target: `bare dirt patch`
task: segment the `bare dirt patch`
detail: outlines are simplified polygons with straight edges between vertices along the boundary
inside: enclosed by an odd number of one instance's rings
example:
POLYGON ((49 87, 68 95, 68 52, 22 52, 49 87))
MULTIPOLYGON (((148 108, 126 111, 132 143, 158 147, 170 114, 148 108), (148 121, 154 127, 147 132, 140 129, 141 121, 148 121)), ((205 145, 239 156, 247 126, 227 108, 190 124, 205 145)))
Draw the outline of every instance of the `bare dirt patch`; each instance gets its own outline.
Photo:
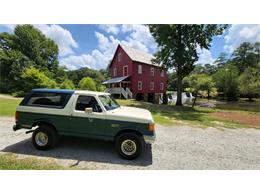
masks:
POLYGON ((260 115, 254 114, 245 113, 231 112, 213 112, 215 113, 210 113, 211 116, 223 119, 230 120, 230 121, 239 123, 254 126, 252 127, 260 128, 260 115))

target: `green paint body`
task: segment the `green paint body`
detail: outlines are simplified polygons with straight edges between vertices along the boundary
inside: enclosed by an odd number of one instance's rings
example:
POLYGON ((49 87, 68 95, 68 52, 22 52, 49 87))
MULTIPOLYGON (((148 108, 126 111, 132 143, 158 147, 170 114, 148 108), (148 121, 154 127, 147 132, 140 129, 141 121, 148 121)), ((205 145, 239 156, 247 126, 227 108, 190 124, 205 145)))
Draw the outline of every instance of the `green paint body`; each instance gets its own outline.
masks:
POLYGON ((131 122, 125 121, 116 120, 100 119, 88 117, 83 117, 67 115, 61 115, 47 114, 24 112, 19 112, 19 119, 16 124, 23 128, 31 129, 36 123, 41 122, 47 123, 53 125, 57 131, 61 135, 66 135, 71 136, 84 137, 96 139, 109 140, 114 140, 115 136, 119 133, 124 130, 133 130, 138 132, 143 135, 153 136, 153 132, 148 131, 148 124, 144 123, 131 122))

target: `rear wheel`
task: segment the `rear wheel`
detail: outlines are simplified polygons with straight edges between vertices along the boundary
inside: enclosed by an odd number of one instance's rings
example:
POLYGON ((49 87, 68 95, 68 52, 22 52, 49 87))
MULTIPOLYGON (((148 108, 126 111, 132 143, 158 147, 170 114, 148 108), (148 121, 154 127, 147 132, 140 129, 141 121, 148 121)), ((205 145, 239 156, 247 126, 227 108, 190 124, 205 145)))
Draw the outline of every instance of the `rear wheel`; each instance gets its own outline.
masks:
POLYGON ((42 125, 35 130, 32 135, 32 142, 35 147, 36 148, 40 150, 46 150, 50 149, 54 147, 58 141, 59 136, 57 134, 53 128, 49 126, 45 125, 42 125))
POLYGON ((134 159, 139 156, 142 152, 143 148, 143 143, 142 138, 134 133, 126 133, 119 135, 116 140, 116 148, 120 156, 121 156, 126 159, 134 159))

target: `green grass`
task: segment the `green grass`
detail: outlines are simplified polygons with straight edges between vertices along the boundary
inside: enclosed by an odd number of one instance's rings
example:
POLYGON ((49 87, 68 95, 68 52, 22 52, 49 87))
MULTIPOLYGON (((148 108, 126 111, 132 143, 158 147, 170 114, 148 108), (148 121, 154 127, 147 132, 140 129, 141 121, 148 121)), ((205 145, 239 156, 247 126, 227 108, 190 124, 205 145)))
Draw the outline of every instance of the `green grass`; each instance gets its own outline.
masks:
POLYGON ((67 167, 57 165, 56 163, 50 160, 40 160, 35 158, 29 157, 22 158, 18 158, 18 156, 14 154, 7 153, 5 154, 0 154, 0 170, 48 170, 67 169, 72 169, 67 167))
POLYGON ((210 126, 214 127, 216 126, 220 127, 233 128, 250 127, 247 125, 238 123, 222 119, 216 118, 212 116, 208 115, 213 112, 220 111, 220 110, 212 108, 207 108, 197 107, 195 106, 194 108, 185 106, 161 105, 154 104, 146 102, 131 100, 124 100, 118 99, 117 101, 122 105, 143 108, 148 109, 152 114, 156 123, 158 123, 162 125, 169 126, 175 124, 188 124, 198 126, 210 126))
POLYGON ((19 98, 15 99, 11 99, 3 98, 0 97, 0 116, 14 116, 16 108, 19 104, 21 101, 21 99, 19 98))

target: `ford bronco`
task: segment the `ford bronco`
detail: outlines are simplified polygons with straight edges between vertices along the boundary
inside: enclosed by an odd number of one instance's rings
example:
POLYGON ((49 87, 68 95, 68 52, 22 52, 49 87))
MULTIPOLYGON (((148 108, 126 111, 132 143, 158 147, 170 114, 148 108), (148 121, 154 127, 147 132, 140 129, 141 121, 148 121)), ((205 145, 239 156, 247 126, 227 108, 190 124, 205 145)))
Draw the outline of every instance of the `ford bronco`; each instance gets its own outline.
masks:
POLYGON ((16 123, 13 128, 14 131, 24 128, 29 129, 26 133, 32 132, 32 142, 35 147, 40 150, 45 150, 53 148, 57 143, 61 135, 83 137, 111 141, 115 141, 116 149, 121 156, 127 159, 134 159, 142 153, 144 143, 152 143, 155 138, 155 125, 151 114, 148 110, 137 108, 122 106, 119 105, 109 93, 105 93, 89 91, 73 90, 39 89, 33 89, 22 101, 17 108, 15 115, 16 123))

